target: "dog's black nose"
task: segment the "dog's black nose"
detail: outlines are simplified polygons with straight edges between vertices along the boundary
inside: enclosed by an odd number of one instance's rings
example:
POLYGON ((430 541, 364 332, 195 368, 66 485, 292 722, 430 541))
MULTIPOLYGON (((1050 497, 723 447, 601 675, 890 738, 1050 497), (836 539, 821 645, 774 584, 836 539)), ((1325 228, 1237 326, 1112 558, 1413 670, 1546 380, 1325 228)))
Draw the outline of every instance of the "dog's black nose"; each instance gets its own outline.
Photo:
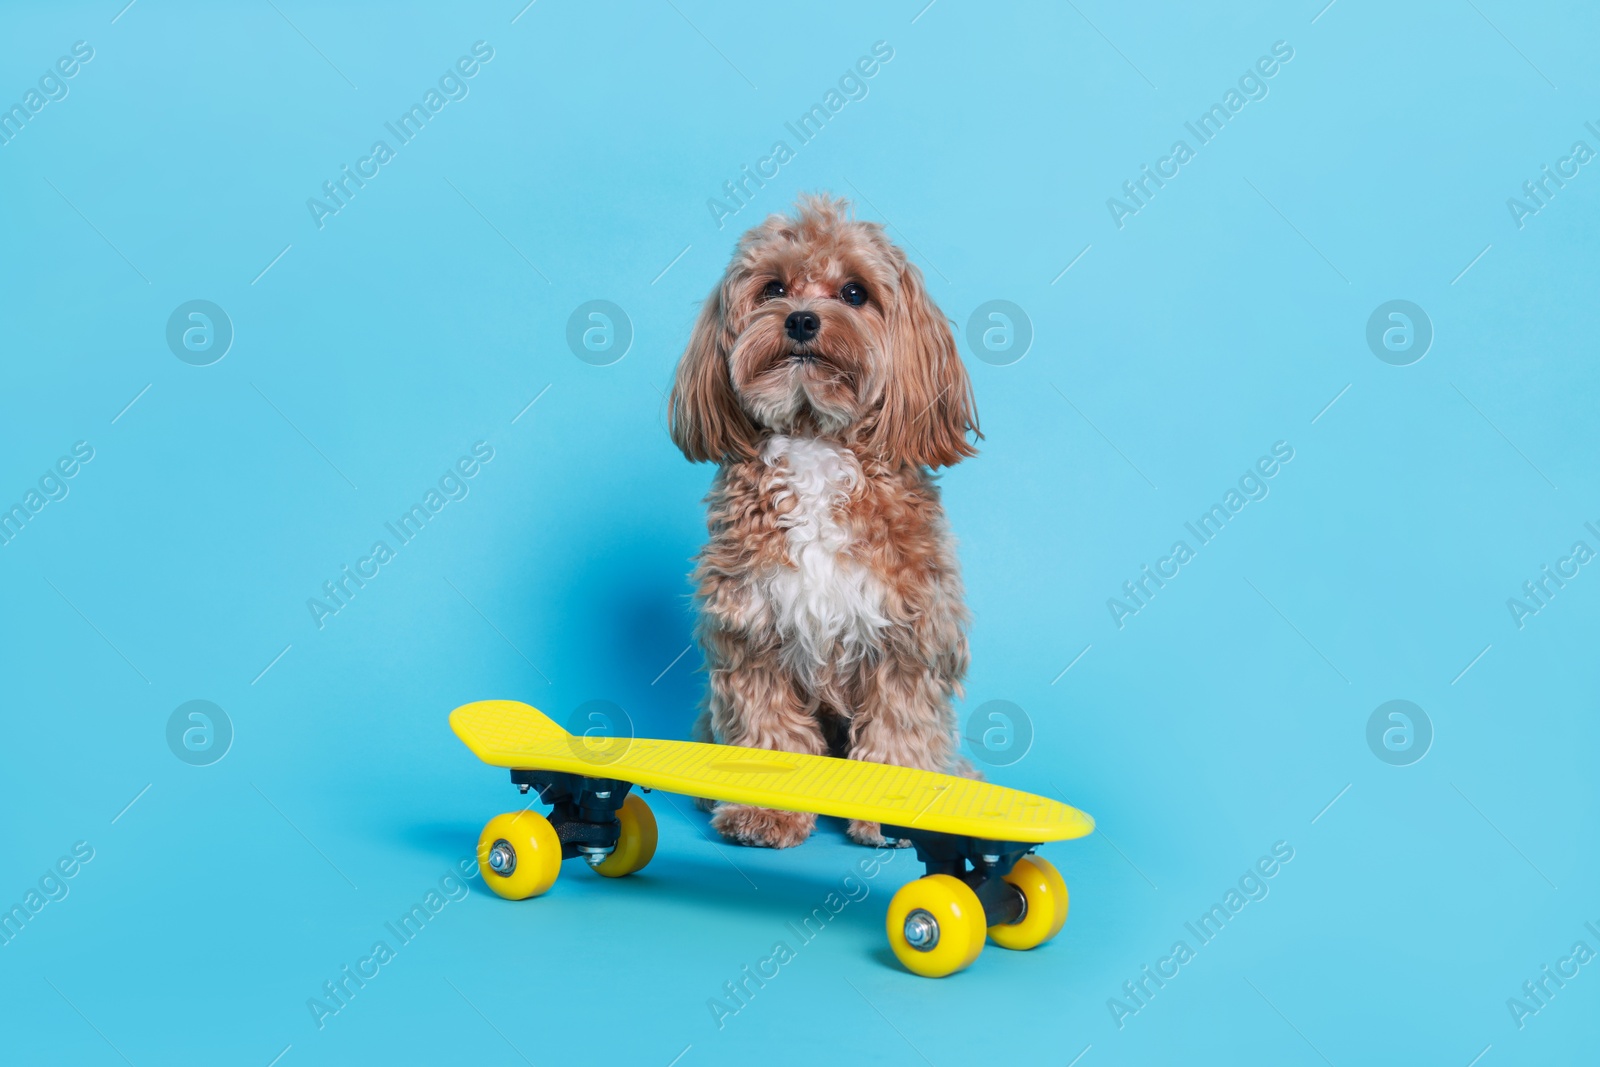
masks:
POLYGON ((815 337, 820 327, 820 321, 817 315, 809 311, 796 311, 788 315, 785 322, 786 332, 789 338, 797 342, 806 342, 815 337))

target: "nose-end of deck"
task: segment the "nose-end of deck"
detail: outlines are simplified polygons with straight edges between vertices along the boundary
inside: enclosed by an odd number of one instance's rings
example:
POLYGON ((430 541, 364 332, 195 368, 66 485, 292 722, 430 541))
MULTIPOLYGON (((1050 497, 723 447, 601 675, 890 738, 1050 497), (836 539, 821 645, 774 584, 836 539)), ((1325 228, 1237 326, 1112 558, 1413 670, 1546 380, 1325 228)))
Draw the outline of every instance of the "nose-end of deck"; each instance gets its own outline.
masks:
POLYGON ((510 700, 482 700, 462 705, 450 713, 449 722, 452 730, 474 753, 487 760, 486 752, 503 746, 512 737, 525 741, 534 738, 564 739, 571 736, 562 726, 529 704, 510 700))

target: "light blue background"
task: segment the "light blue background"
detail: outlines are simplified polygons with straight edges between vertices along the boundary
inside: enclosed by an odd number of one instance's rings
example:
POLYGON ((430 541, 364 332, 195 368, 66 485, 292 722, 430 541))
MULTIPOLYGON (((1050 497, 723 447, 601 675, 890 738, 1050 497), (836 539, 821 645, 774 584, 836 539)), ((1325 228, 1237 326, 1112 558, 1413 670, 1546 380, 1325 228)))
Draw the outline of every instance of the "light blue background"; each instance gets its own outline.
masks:
POLYGON ((96 455, 0 554, 4 732, 0 905, 15 901, 78 840, 95 856, 0 954, 1 1058, 16 1063, 637 1063, 1051 1063, 1499 1064, 1577 1062, 1600 1035, 1600 965, 1590 964, 1519 1031, 1505 1002, 1600 922, 1595 836, 1597 568, 1588 567, 1520 630, 1505 603, 1600 521, 1595 455, 1595 264, 1600 175, 1591 163, 1519 230, 1505 203, 1600 121, 1596 15, 1579 3, 1249 3, 1221 16, 1178 5, 933 3, 764 7, 704 3, 343 5, 107 1, 0 13, 0 101, 9 106, 79 39, 95 56, 0 154, 0 502, 9 507, 79 439, 96 455), (1065 798, 1097 816, 1102 834, 1046 850, 1072 886, 1072 917, 1055 943, 1027 955, 990 948, 969 972, 935 983, 899 971, 882 941, 886 899, 916 868, 904 853, 720 1031, 706 1005, 868 857, 828 824, 802 849, 777 854, 712 844, 701 815, 654 795, 662 847, 643 875, 612 884, 570 865, 546 898, 510 905, 472 886, 319 1031, 305 1004, 472 849, 479 827, 517 795, 448 733, 446 713, 471 698, 518 697, 563 717, 589 699, 617 702, 643 735, 684 736, 700 689, 685 583, 711 469, 686 464, 666 437, 663 395, 695 312, 742 229, 817 188, 847 195, 909 249, 962 337, 987 441, 943 481, 975 617, 966 714, 988 700, 1014 701, 1033 723, 1032 751, 992 779, 1065 798), (305 604, 479 439, 496 451, 469 489, 319 631, 305 604), (478 39, 496 50, 470 86, 320 231, 305 205, 478 39), (1279 440, 1295 459, 1122 630, 1105 604, 1279 440), (1280 39, 1295 58, 1120 231, 1105 204, 1280 39), (705 205, 881 39, 895 57, 724 229, 705 205), (1279 840, 1295 859, 1120 1030, 1107 1005, 1279 840), (195 298, 225 307, 237 334, 225 359, 204 368, 178 361, 163 340, 172 309, 195 298), (226 758, 197 769, 168 751, 166 719, 188 699, 216 701, 237 731, 226 758), (1391 298, 1421 304, 1437 334, 1420 363, 1391 367, 1366 347, 1367 316, 1391 298), (591 298, 624 307, 636 334, 625 359, 597 368, 567 349, 567 316, 591 298), (1436 730, 1425 759, 1395 768, 1367 748, 1367 717, 1388 699, 1416 701, 1436 730), (1036 337, 1020 363, 991 366, 965 342, 967 317, 992 298, 1024 307, 1036 337))

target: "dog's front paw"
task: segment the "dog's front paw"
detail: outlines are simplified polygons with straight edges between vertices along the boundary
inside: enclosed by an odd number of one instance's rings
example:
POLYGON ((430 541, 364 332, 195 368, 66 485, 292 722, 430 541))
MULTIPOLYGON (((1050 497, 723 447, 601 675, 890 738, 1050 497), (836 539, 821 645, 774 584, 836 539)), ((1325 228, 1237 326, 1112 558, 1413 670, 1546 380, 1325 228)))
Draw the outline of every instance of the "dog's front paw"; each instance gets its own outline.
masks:
POLYGON ((783 811, 749 806, 723 803, 718 805, 710 824, 727 839, 739 844, 761 847, 782 848, 797 846, 806 840, 815 826, 815 814, 783 811))
POLYGON ((904 848, 912 845, 909 839, 888 839, 883 836, 879 823, 860 820, 850 820, 847 829, 847 834, 854 842, 871 847, 883 847, 904 848))

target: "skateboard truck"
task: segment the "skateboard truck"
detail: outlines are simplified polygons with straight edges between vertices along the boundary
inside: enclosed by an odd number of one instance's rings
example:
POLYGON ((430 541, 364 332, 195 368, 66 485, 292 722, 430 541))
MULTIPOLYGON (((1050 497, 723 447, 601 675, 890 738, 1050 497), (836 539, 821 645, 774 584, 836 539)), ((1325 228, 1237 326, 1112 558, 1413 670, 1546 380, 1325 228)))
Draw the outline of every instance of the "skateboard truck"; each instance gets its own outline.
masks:
MULTIPOLYGON (((907 827, 884 825, 880 829, 886 839, 908 838, 915 847, 918 861, 924 864, 927 875, 949 875, 966 884, 976 895, 983 908, 986 927, 1019 923, 1027 914, 1027 897, 1017 886, 1005 880, 1020 859, 1036 850, 1035 844, 980 839, 907 827)), ((920 951, 930 950, 937 945, 939 934, 937 921, 926 911, 914 908, 905 919, 905 941, 920 951)))
MULTIPOLYGON (((524 793, 535 789, 540 801, 554 807, 548 818, 561 844, 563 860, 580 856, 592 867, 597 867, 615 851, 622 829, 617 813, 625 804, 632 783, 613 779, 589 777, 572 773, 519 770, 514 769, 510 771, 511 781, 524 793)), ((496 854, 492 848, 489 857, 492 868, 496 854)))

